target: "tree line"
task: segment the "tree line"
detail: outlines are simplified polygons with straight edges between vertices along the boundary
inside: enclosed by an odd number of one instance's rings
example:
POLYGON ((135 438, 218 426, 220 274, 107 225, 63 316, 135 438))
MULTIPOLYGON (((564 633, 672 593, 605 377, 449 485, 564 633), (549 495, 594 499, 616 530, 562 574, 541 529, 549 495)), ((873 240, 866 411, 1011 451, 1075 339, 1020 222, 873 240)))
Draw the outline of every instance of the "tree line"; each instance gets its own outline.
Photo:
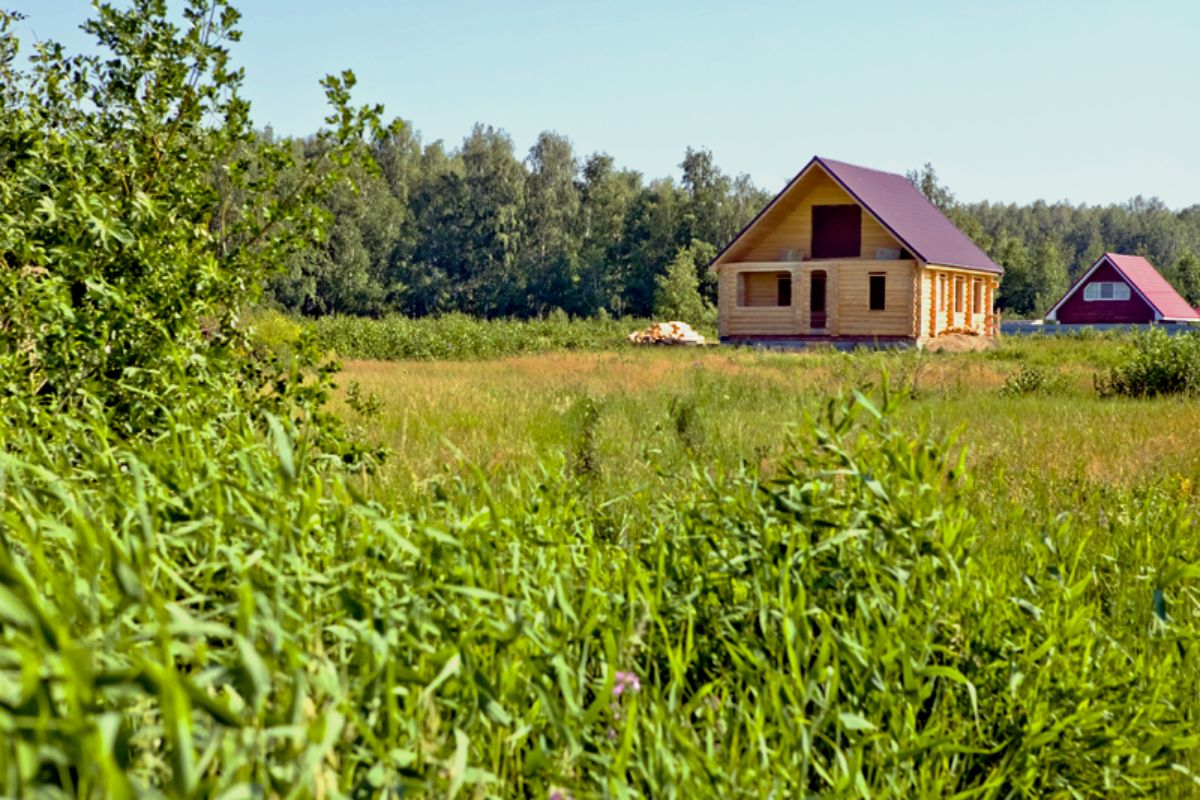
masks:
MULTIPOLYGON (((544 131, 522 158, 505 131, 478 124, 454 150, 439 141, 426 144, 410 124, 395 124, 369 144, 368 168, 359 168, 353 185, 344 185, 326 197, 327 223, 322 247, 292 256, 269 287, 270 298, 283 309, 314 317, 329 314, 423 316, 457 311, 488 318, 502 317, 664 315, 702 320, 716 302, 716 279, 707 264, 772 197, 746 177, 724 174, 707 148, 686 148, 676 176, 648 180, 639 172, 618 166, 608 154, 578 155, 565 135, 544 131)), ((996 303, 1011 316, 1039 316, 1098 255, 1106 250, 1146 255, 1193 305, 1200 304, 1200 204, 1175 212, 1154 197, 1101 207, 1038 201, 1027 205, 959 202, 928 163, 908 177, 1006 271, 996 303)), ((321 153, 316 138, 291 141, 297 166, 321 153)))
MULTIPOLYGON (((663 301, 670 264, 679 263, 673 274, 680 292, 715 300, 715 278, 705 269, 720 245, 732 238, 770 197, 744 176, 730 177, 718 169, 709 150, 688 148, 680 165, 681 177, 646 181, 637 171, 618 167, 611 156, 600 153, 581 158, 564 135, 543 132, 524 158, 519 158, 509 135, 492 127, 476 126, 452 152, 439 141, 425 145, 409 125, 402 125, 370 145, 377 170, 363 170, 354 186, 346 185, 328 197, 329 224, 323 248, 295 256, 269 288, 280 306, 308 315, 397 313, 418 316, 457 311, 484 317, 538 317, 560 310, 572 316, 651 314, 663 301)), ((294 143, 301 159, 312 155, 315 146, 306 140, 294 143)))

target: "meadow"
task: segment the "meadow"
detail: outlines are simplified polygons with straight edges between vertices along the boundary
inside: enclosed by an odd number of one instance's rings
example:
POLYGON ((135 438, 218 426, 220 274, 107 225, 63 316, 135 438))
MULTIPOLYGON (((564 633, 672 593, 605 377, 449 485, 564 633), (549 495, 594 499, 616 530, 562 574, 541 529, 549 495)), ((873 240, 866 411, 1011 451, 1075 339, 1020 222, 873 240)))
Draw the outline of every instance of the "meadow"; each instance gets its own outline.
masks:
MULTIPOLYGON (((398 508, 477 507, 508 533, 500 550, 541 553, 521 579, 527 611, 601 638, 613 675, 639 675, 639 689, 652 687, 640 733, 622 734, 618 764, 636 748, 707 747, 711 762, 696 784, 670 770, 683 769, 691 755, 640 752, 641 768, 562 784, 585 797, 592 792, 673 794, 683 785, 729 795, 810 789, 859 796, 917 791, 948 796, 1192 794, 1200 406, 1177 396, 1142 399, 1100 397, 1104 374, 1128 357, 1129 337, 1013 337, 991 352, 935 355, 913 351, 797 353, 721 348, 614 348, 494 359, 345 362, 334 407, 366 439, 391 451, 367 492, 398 508), (896 728, 906 696, 976 717, 963 752, 923 728, 898 762, 887 750, 904 747, 896 728), (787 494, 832 495, 833 520, 783 516, 784 527, 812 538, 810 553, 760 570, 787 494), (833 565, 814 555, 824 548, 817 532, 827 525, 835 542, 856 528, 839 515, 855 507, 866 530, 890 526, 895 539, 860 552, 839 542, 833 565), (845 645, 834 690, 851 708, 829 715, 811 670, 829 662, 819 631, 845 645), (821 627, 802 646, 775 627, 787 617, 830 614, 854 632, 821 627), (738 696, 721 738, 669 720, 706 715, 738 696), (915 577, 932 568, 954 587, 945 597, 915 577), (941 685, 915 688, 912 675, 941 675, 941 685), (936 632, 940 626, 959 626, 953 645, 936 632), (710 602, 729 603, 728 613, 711 618, 710 602), (907 588, 886 587, 886 575, 901 575, 907 588), (840 483, 857 474, 868 493, 840 483), (889 663, 909 661, 889 683, 889 663), (825 581, 835 574, 849 582, 833 590, 825 581)), ((581 657, 586 644, 567 636, 562 645, 581 657)))
MULTIPOLYGON (((190 796, 391 796, 505 798, 846 796, 1033 797, 1195 796, 1200 758, 1200 535, 1195 531, 1198 409, 1187 393, 1140 399, 1099 394, 1107 374, 1135 359, 1131 340, 1107 337, 1008 340, 987 353, 769 352, 721 347, 554 349, 497 358, 460 345, 456 359, 346 360, 338 373, 311 376, 295 390, 313 394, 328 379, 337 387, 323 402, 357 445, 334 452, 319 438, 337 426, 312 408, 297 416, 194 412, 145 445, 114 440, 81 423, 37 435, 9 429, 15 456, 0 460, 1 518, 8 546, 0 551, 0 783, 7 792, 86 797, 190 796)), ((294 362, 313 342, 299 324, 284 338, 257 332, 257 349, 294 362)))
POLYGON ((328 122, 303 159, 292 141, 256 134, 225 45, 240 38, 235 8, 196 0, 174 24, 164 3, 98 4, 87 28, 113 57, 72 56, 53 44, 38 46, 32 67, 17 59, 16 14, 0 11, 0 141, 8 144, 0 177, 0 644, 0 796, 46 798, 337 798, 1060 797, 1195 796, 1200 787, 1200 538, 1195 530, 1194 403, 1200 392, 1200 336, 1015 341, 977 355, 634 349, 622 341, 629 323, 610 319, 334 318, 311 324, 255 310, 260 291, 294 257, 321 265, 330 199, 370 171, 370 144, 395 136, 378 106, 352 106, 353 72, 325 77, 328 122))
POLYGON ((979 492, 1006 492, 1010 500, 1047 489, 1067 511, 1088 491, 1173 486, 1184 493, 1200 475, 1200 406, 1177 397, 1115 400, 1098 396, 1094 380, 1118 361, 1125 340, 1112 336, 1012 338, 995 351, 932 355, 912 350, 844 353, 831 350, 777 352, 740 348, 645 348, 617 345, 600 352, 554 352, 505 358, 446 361, 345 359, 334 407, 368 438, 392 451, 376 480, 385 494, 405 496, 469 465, 494 478, 529 470, 548 460, 585 472, 595 491, 611 500, 639 491, 657 493, 696 463, 725 473, 748 464, 768 474, 796 437, 834 396, 875 391, 886 382, 899 401, 893 423, 914 436, 958 434, 979 492), (1019 383, 1032 372, 1043 382, 1031 388, 1019 383), (355 401, 345 401, 348 386, 355 401))

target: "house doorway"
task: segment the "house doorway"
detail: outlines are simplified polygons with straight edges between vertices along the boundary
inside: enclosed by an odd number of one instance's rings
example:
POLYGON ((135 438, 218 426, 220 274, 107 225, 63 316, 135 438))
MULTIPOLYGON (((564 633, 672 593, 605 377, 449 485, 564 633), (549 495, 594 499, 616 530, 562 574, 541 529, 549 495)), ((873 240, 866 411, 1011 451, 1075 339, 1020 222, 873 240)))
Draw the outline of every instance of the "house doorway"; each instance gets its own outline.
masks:
POLYGON ((810 274, 810 326, 815 329, 825 329, 827 320, 826 309, 826 272, 821 269, 810 274))

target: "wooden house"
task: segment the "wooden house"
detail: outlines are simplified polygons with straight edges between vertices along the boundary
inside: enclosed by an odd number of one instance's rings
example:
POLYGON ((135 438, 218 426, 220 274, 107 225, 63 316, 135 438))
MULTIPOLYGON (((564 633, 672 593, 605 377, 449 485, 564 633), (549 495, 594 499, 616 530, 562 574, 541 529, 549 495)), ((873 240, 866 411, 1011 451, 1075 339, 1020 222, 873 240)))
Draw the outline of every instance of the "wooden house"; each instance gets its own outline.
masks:
POLYGON ((1083 273, 1045 315, 1045 320, 1071 324, 1121 324, 1144 323, 1200 322, 1200 316, 1155 268, 1148 260, 1143 257, 1104 253, 1083 273))
POLYGON ((718 326, 722 341, 787 340, 890 342, 920 343, 948 331, 968 331, 995 337, 998 326, 992 305, 1003 270, 951 222, 904 177, 815 156, 712 262, 718 273, 718 326))

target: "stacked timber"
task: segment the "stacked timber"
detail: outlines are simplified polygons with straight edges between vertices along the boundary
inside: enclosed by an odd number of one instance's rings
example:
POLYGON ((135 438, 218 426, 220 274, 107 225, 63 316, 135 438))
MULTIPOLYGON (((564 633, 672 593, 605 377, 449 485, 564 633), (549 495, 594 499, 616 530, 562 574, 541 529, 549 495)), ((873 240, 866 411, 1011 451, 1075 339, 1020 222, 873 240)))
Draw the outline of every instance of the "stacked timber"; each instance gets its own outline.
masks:
POLYGON ((653 324, 642 330, 632 332, 628 337, 629 341, 636 344, 679 345, 705 345, 705 338, 693 330, 689 324, 679 321, 672 321, 653 324))

